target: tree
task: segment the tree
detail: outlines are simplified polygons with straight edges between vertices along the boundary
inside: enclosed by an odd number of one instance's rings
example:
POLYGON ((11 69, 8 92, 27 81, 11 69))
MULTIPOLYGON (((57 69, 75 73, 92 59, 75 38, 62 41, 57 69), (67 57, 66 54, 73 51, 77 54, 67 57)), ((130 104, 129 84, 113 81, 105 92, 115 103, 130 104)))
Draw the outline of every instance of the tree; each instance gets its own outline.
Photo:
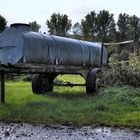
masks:
POLYGON ((0 14, 0 32, 2 32, 5 28, 7 24, 7 23, 6 19, 2 16, 0 14))
POLYGON ((84 17, 86 18, 82 20, 81 23, 82 29, 81 27, 82 31, 83 35, 84 35, 85 39, 87 39, 91 37, 94 38, 96 33, 96 15, 95 11, 92 11, 84 17))
POLYGON ((134 16, 130 17, 130 28, 133 35, 134 43, 134 49, 136 53, 136 55, 139 55, 139 43, 140 29, 140 17, 139 19, 136 15, 132 15, 134 16))
POLYGON ((101 10, 97 16, 96 24, 97 28, 97 35, 100 39, 101 37, 102 42, 101 53, 101 60, 100 58, 101 65, 102 67, 103 57, 103 48, 104 44, 103 43, 107 41, 107 36, 111 35, 109 34, 115 32, 115 23, 113 15, 114 17, 114 15, 109 13, 109 11, 103 10, 102 11, 101 10))
POLYGON ((54 13, 51 15, 51 17, 49 21, 48 19, 46 23, 49 29, 48 33, 49 32, 51 34, 61 36, 66 36, 68 32, 71 28, 72 24, 71 25, 71 21, 65 13, 64 15, 59 13, 58 14, 54 13))
POLYGON ((90 29, 88 25, 88 22, 87 21, 83 19, 81 22, 82 29, 81 27, 82 31, 82 35, 84 36, 85 40, 88 40, 90 37, 90 29))
POLYGON ((117 26, 118 24, 118 41, 124 41, 129 39, 128 34, 129 36, 129 26, 130 28, 129 19, 129 15, 125 13, 124 14, 120 13, 118 19, 117 26))
POLYGON ((79 39, 81 38, 81 24, 78 22, 74 24, 72 29, 73 29, 74 38, 79 39))
POLYGON ((114 35, 112 34, 115 34, 116 30, 115 26, 114 15, 109 13, 109 11, 103 10, 102 11, 101 10, 97 16, 96 24, 97 28, 97 34, 98 38, 103 39, 103 41, 108 41, 108 40, 110 41, 108 38, 114 35))
POLYGON ((31 30, 35 32, 38 32, 41 26, 35 21, 31 22, 28 24, 31 26, 31 30))

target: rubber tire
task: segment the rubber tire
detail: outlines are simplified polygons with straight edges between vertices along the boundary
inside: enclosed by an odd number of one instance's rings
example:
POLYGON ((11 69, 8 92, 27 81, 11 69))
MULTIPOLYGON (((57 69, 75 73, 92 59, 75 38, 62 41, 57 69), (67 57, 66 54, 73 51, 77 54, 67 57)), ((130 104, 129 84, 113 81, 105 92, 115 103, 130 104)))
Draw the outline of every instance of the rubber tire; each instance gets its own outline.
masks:
POLYGON ((96 83, 97 77, 97 69, 94 69, 90 71, 87 76, 86 81, 86 91, 87 95, 94 95, 92 96, 97 95, 97 90, 98 92, 97 85, 97 81, 96 83))
POLYGON ((45 75, 45 76, 40 74, 36 74, 32 76, 32 90, 34 94, 42 94, 53 91, 53 86, 52 86, 45 88, 44 88, 42 84, 45 80, 46 83, 45 84, 46 86, 49 85, 53 84, 53 80, 51 80, 51 77, 49 80, 49 76, 45 75))

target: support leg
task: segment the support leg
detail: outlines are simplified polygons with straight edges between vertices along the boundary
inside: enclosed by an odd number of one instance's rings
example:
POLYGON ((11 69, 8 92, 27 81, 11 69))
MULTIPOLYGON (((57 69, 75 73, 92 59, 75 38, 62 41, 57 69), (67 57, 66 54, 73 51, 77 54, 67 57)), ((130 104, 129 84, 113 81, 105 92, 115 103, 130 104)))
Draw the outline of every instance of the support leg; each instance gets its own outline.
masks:
POLYGON ((0 93, 1 91, 0 95, 0 99, 1 103, 4 103, 5 101, 5 82, 4 78, 5 80, 4 75, 4 71, 2 71, 0 72, 1 80, 1 86, 0 84, 1 88, 1 89, 0 93))

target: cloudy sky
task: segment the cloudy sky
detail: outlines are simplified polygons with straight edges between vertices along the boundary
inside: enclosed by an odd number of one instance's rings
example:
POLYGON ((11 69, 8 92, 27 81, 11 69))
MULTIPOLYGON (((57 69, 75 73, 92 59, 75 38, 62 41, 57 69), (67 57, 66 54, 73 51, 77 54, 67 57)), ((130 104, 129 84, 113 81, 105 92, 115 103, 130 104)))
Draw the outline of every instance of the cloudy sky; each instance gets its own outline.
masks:
POLYGON ((140 0, 0 0, 0 15, 4 16, 8 22, 8 25, 12 23, 19 22, 28 23, 36 20, 42 27, 42 30, 46 30, 46 26, 45 24, 47 19, 49 19, 52 13, 56 13, 67 14, 69 17, 73 22, 74 23, 78 21, 80 22, 84 17, 86 14, 93 10, 97 12, 104 9, 109 11, 109 12, 114 14, 116 20, 120 12, 121 13, 126 13, 130 15, 134 15, 134 14, 140 17, 140 0))

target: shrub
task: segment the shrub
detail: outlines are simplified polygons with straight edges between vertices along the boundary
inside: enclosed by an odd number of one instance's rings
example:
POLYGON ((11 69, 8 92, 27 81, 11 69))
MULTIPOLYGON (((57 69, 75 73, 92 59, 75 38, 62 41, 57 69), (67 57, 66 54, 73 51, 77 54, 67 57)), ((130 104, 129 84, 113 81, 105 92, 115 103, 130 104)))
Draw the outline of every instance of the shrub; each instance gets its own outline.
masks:
POLYGON ((120 53, 119 58, 120 62, 121 60, 126 61, 129 59, 129 54, 127 50, 124 50, 120 53))
POLYGON ((106 68, 103 68, 103 70, 101 74, 99 76, 101 80, 100 81, 101 84, 106 85, 120 85, 118 86, 125 85, 130 85, 136 87, 140 86, 140 63, 138 59, 139 58, 133 55, 132 55, 128 58, 130 59, 126 62, 122 61, 117 61, 115 56, 115 60, 112 59, 112 65, 110 69, 106 68))

